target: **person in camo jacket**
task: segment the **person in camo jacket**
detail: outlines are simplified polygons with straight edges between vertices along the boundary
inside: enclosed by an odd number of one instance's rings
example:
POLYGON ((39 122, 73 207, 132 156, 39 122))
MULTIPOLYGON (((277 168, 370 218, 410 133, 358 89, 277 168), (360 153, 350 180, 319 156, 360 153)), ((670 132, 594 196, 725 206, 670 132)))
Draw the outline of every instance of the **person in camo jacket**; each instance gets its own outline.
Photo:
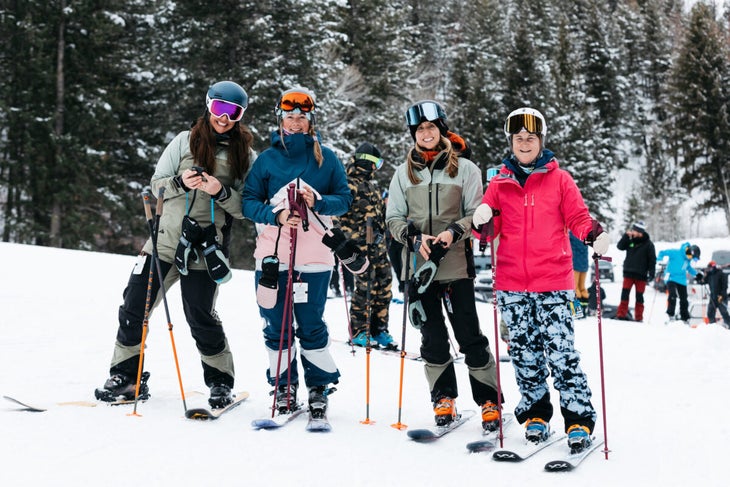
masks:
POLYGON ((363 347, 368 345, 368 335, 370 339, 370 345, 390 349, 397 349, 397 345, 388 330, 389 314, 389 307, 392 297, 392 270, 388 256, 385 235, 385 207, 381 194, 372 178, 374 172, 381 167, 383 162, 380 151, 372 144, 366 142, 358 146, 352 159, 346 169, 348 183, 353 199, 350 210, 339 218, 341 228, 349 238, 355 241, 360 249, 367 254, 370 264, 368 271, 356 276, 350 307, 350 320, 352 344, 363 347), (369 219, 372 223, 373 242, 368 250, 366 243, 367 223, 369 219), (370 320, 368 320, 368 291, 370 298, 370 320))

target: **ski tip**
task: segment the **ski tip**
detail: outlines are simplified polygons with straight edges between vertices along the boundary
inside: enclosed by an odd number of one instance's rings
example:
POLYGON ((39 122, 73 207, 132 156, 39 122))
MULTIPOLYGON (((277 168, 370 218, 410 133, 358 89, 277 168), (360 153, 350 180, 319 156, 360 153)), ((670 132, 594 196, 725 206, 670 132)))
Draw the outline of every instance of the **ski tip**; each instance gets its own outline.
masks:
POLYGON ((571 471, 574 467, 571 463, 565 460, 557 460, 553 461, 547 462, 544 468, 546 471, 555 472, 571 471))
POLYGON ((480 441, 475 441, 467 444, 466 447, 470 453, 474 453, 490 451, 495 450, 496 446, 494 442, 486 440, 482 440, 480 441))
POLYGON ((494 452, 492 456, 493 460, 497 461, 508 462, 518 462, 522 460, 520 456, 514 452, 509 451, 505 450, 501 450, 494 452))
POLYGON ((206 409, 200 408, 195 409, 190 409, 185 411, 185 416, 187 419, 202 420, 209 420, 215 418, 211 412, 206 409))

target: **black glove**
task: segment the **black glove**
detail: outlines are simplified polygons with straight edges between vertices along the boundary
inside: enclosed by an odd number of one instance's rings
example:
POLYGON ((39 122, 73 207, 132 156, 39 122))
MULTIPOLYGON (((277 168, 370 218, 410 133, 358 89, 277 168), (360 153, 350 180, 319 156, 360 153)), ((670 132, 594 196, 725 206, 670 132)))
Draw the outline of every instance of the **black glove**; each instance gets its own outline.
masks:
POLYGON ((192 250, 202 242, 204 237, 203 230, 195 219, 185 215, 183 218, 181 226, 181 234, 174 258, 176 266, 181 275, 188 275, 188 261, 192 258, 194 262, 198 262, 198 255, 192 250))
POLYGON ((369 262, 367 258, 354 242, 346 237, 340 228, 332 228, 322 236, 322 243, 332 250, 339 259, 342 264, 353 274, 361 274, 367 269, 369 262))
POLYGON ((695 282, 699 284, 705 283, 704 282, 704 274, 700 271, 699 270, 695 277, 695 282))
POLYGON ((420 299, 420 295, 417 289, 418 286, 413 277, 408 284, 408 314, 411 325, 415 328, 419 330, 421 329, 426 320, 426 315, 420 299))
POLYGON ((258 282, 257 293, 257 303, 263 308, 270 309, 276 305, 278 290, 279 258, 274 255, 263 257, 261 266, 262 268, 261 275, 258 282))
POLYGON ((216 283, 221 284, 226 282, 231 279, 232 275, 227 258, 223 253, 221 248, 218 243, 218 239, 215 225, 212 224, 204 229, 204 240, 200 246, 202 250, 208 272, 210 276, 216 283))
POLYGON ((423 294, 431 284, 438 270, 438 266, 440 262, 449 250, 442 243, 431 245, 431 253, 428 261, 427 261, 414 273, 413 280, 414 287, 419 294, 423 294))

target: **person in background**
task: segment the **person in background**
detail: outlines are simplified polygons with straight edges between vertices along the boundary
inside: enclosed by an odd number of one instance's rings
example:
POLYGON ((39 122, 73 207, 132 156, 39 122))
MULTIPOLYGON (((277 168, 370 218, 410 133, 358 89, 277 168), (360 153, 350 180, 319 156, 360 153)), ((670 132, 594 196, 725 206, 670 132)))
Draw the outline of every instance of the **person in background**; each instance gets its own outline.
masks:
MULTIPOLYGON (((393 270, 398 282, 398 290, 402 295, 404 291, 403 267, 402 254, 404 249, 403 244, 394 239, 388 227, 386 226, 385 238, 387 247, 388 256, 393 270)), ((383 193, 383 198, 384 204, 387 209, 388 197, 388 192, 386 189, 383 193)))
POLYGON ((554 153, 545 147, 547 127, 544 116, 534 108, 524 107, 511 112, 505 121, 504 130, 511 153, 504 161, 498 176, 492 178, 480 205, 474 213, 473 223, 477 231, 493 219, 494 235, 489 240, 499 239, 496 257, 499 266, 494 285, 498 305, 509 332, 510 354, 521 399, 515 410, 516 419, 525 425, 525 437, 536 444, 550 437, 549 423, 553 413, 547 379, 551 375, 560 394, 560 407, 571 450, 579 451, 591 444, 596 415, 587 379, 580 367, 580 356, 574 345, 574 323, 570 305, 575 296, 572 260, 568 230, 601 256, 608 251, 610 239, 599 223, 591 217, 578 187, 568 172, 560 168, 554 153))
POLYGON ((727 309, 728 285, 728 276, 722 269, 717 266, 715 261, 710 261, 704 275, 703 281, 708 284, 709 290, 709 303, 707 309, 707 313, 708 323, 716 323, 716 313, 719 312, 723 319, 725 328, 730 328, 730 316, 727 309))
MULTIPOLYGON (((255 155, 252 149, 253 136, 250 130, 240 122, 248 105, 248 96, 241 86, 231 81, 222 81, 212 85, 207 92, 205 110, 190 130, 181 131, 168 145, 159 159, 151 180, 151 188, 156 195, 164 187, 164 210, 159 222, 157 250, 166 290, 179 279, 184 313, 201 358, 205 384, 210 388, 209 404, 214 408, 223 408, 233 401, 231 390, 234 384, 234 362, 221 321, 215 310, 219 284, 230 278, 227 256, 233 218, 242 220, 240 192, 255 155)), ((135 395, 150 267, 152 263, 152 241, 148 240, 145 244, 123 294, 125 300, 119 309, 119 324, 110 369, 111 375, 102 388, 95 389, 95 397, 102 401, 113 401, 119 398, 133 399, 135 395)), ((160 301, 158 273, 154 272, 150 297, 153 310, 160 301)), ((145 371, 139 389, 139 398, 148 396, 147 375, 145 371)))
POLYGON ((650 238, 643 221, 637 221, 630 229, 626 231, 617 244, 619 250, 626 251, 626 256, 623 265, 623 281, 620 301, 615 318, 619 320, 629 320, 629 300, 631 288, 635 286, 636 300, 634 311, 634 320, 638 322, 643 321, 644 301, 643 295, 648 281, 654 280, 656 264, 656 254, 654 245, 650 238))
POLYGON ((279 414, 287 414, 300 408, 297 398, 299 379, 296 346, 298 340, 305 383, 307 387, 310 416, 317 419, 326 417, 330 384, 339 382, 340 373, 329 351, 329 332, 323 317, 334 259, 331 251, 325 241, 332 216, 341 215, 349 209, 351 198, 343 165, 331 149, 321 145, 320 135, 315 131, 317 106, 313 92, 303 88, 295 88, 283 92, 274 108, 279 128, 270 133, 271 146, 260 154, 246 180, 243 192, 243 215, 260 225, 255 247, 257 300, 264 323, 263 335, 269 361, 266 376, 270 385, 274 386, 275 408, 279 414), (292 306, 295 326, 292 337, 284 321, 287 302, 292 306), (292 237, 294 228, 296 232, 294 261, 290 262, 292 237), (290 183, 296 187, 296 196, 292 202, 289 196, 290 183), (293 269, 292 287, 288 288, 289 266, 293 269))
POLYGON ((423 279, 409 281, 409 314, 411 322, 421 333, 421 352, 437 426, 447 425, 457 418, 455 401, 458 396, 457 381, 444 314, 444 308, 461 353, 465 355, 473 401, 481 407, 483 429, 490 432, 498 427, 499 417, 495 359, 489 349, 489 340, 481 333, 475 301, 474 284, 475 273, 471 233, 472 215, 479 202, 483 190, 481 171, 469 158, 470 150, 463 138, 448 129, 445 113, 441 105, 426 99, 411 106, 406 113, 407 125, 415 144, 408 152, 406 162, 398 166, 390 184, 386 220, 393 237, 415 253, 417 274, 424 268, 423 279))
POLYGON ((387 253, 387 246, 384 238, 385 228, 385 205, 373 179, 374 172, 382 167, 383 161, 379 149, 366 141, 358 146, 352 159, 346 168, 348 183, 352 196, 352 203, 348 212, 339 217, 340 228, 368 257, 370 267, 366 272, 355 276, 355 283, 350 306, 351 344, 366 347, 370 338, 370 345, 394 350, 398 347, 388 329, 389 319, 389 308, 392 297, 391 285, 392 281, 392 270, 387 253), (366 240, 368 221, 372 226, 373 243, 368 246, 366 240))
POLYGON ((687 286, 688 282, 687 277, 687 273, 694 277, 697 275, 697 271, 691 266, 692 262, 698 260, 700 255, 700 249, 695 245, 691 245, 690 242, 686 242, 676 249, 666 249, 659 252, 656 258, 660 261, 668 259, 667 265, 665 271, 665 280, 667 287, 668 296, 666 312, 669 320, 675 319, 675 315, 677 299, 679 297, 679 319, 689 325, 689 317, 690 319, 687 286))
POLYGON ((588 269, 588 253, 587 246, 571 232, 569 232, 572 255, 572 260, 575 288, 575 298, 573 302, 573 308, 576 318, 583 318, 588 314, 589 294, 586 285, 586 280, 588 269))

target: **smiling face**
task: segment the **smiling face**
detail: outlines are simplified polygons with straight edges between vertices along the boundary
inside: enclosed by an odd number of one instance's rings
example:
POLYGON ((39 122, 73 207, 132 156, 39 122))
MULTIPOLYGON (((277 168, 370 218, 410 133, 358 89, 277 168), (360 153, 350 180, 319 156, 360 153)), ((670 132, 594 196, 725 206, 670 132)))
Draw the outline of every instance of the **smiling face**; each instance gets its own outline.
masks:
POLYGON ((309 130, 310 122, 305 113, 298 113, 291 111, 293 112, 284 112, 282 119, 282 127, 286 132, 293 133, 307 133, 309 130))
POLYGON ((521 165, 530 165, 538 158, 541 150, 541 141, 539 136, 524 130, 512 136, 512 150, 515 156, 521 165))
POLYGON ((420 124, 416 130, 415 136, 417 145, 426 150, 432 150, 439 144, 441 135, 438 126, 431 122, 425 121, 420 124))
POLYGON ((220 117, 210 114, 209 117, 209 123, 218 134, 222 134, 233 128, 236 122, 232 122, 226 114, 220 117))

